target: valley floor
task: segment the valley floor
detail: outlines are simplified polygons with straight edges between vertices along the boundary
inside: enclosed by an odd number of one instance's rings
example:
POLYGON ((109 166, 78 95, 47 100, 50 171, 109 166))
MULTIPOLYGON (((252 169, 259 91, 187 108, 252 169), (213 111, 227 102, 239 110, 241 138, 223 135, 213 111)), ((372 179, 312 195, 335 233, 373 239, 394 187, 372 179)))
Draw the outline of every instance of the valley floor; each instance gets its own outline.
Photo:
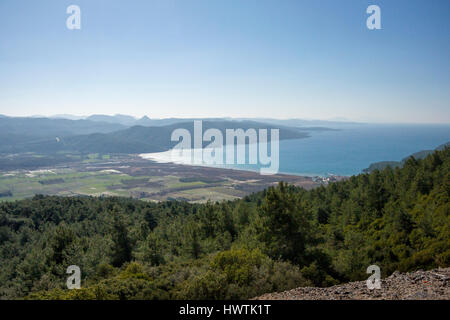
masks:
POLYGON ((261 191, 281 181, 308 189, 318 186, 323 182, 314 180, 310 177, 280 174, 268 176, 261 175, 257 172, 207 167, 200 167, 167 163, 158 163, 153 161, 145 160, 133 155, 111 155, 105 156, 94 154, 86 156, 84 160, 43 167, 0 171, 0 200, 13 201, 32 197, 36 194, 67 196, 85 195, 90 196, 118 196, 129 197, 149 201, 179 200, 193 202, 199 202, 229 200, 241 198, 252 193, 261 191))

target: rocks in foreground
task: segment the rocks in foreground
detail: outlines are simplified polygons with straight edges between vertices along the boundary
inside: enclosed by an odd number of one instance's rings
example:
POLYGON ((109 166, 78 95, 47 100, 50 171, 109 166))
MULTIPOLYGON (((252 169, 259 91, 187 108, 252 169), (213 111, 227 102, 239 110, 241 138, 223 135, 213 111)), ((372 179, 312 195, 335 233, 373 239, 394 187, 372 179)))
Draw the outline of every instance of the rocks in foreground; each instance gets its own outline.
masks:
POLYGON ((279 293, 271 293, 255 298, 257 300, 450 300, 450 267, 443 269, 436 269, 428 271, 424 271, 420 270, 415 272, 405 273, 394 272, 391 276, 381 280, 381 289, 368 290, 366 281, 353 282, 326 288, 302 287, 279 293))

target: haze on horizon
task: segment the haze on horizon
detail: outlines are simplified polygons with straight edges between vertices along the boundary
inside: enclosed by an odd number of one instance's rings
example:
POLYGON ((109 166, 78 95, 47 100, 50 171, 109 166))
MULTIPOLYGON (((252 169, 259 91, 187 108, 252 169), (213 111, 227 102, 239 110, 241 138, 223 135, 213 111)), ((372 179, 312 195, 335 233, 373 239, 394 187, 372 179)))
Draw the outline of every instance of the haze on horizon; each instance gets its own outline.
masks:
POLYGON ((103 114, 122 114, 155 118, 204 118, 219 117, 242 118, 293 118, 331 120, 341 118, 351 121, 400 123, 450 123, 450 2, 446 0, 427 1, 421 0, 322 1, 272 0, 221 1, 217 0, 136 0, 132 1, 80 0, 43 1, 3 0, 0 4, 0 115, 20 116, 67 114, 80 115, 103 114), (382 30, 367 30, 366 25, 366 8, 372 4, 381 6, 382 30), (81 30, 66 29, 67 7, 73 3, 81 7, 81 30))

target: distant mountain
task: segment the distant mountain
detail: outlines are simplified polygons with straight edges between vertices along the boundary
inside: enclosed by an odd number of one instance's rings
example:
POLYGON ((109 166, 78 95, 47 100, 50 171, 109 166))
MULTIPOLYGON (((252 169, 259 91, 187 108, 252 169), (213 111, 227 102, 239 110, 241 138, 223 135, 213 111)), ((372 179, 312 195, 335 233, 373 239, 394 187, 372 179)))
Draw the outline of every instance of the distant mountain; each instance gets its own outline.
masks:
MULTIPOLYGON (((190 132, 193 140, 193 122, 185 122, 165 126, 153 127, 135 126, 127 129, 109 133, 98 133, 83 135, 64 137, 58 140, 54 139, 49 139, 32 143, 28 143, 17 145, 14 152, 26 152, 28 151, 46 153, 52 153, 64 151, 87 153, 145 153, 167 151, 178 143, 171 141, 171 135, 174 130, 180 128, 186 129, 190 132)), ((274 126, 250 121, 241 122, 231 121, 203 121, 203 132, 210 128, 214 128, 218 129, 222 132, 225 140, 225 130, 241 128, 245 130, 249 128, 260 129, 280 129, 280 139, 298 139, 308 137, 308 134, 294 128, 274 126)))
POLYGON ((61 139, 70 136, 97 133, 108 133, 124 129, 125 127, 119 124, 115 124, 85 120, 50 119, 46 118, 31 118, 9 117, 0 117, 0 152, 5 153, 14 153, 14 150, 23 150, 22 144, 37 143, 42 141, 61 139))
POLYGON ((308 132, 320 130, 332 130, 322 127, 288 126, 290 120, 273 120, 273 123, 256 121, 245 119, 217 118, 200 119, 196 118, 183 118, 151 119, 145 116, 140 119, 125 115, 92 115, 83 120, 78 116, 59 114, 50 118, 28 117, 9 117, 0 115, 0 153, 42 152, 47 153, 62 151, 127 153, 144 152, 154 152, 166 150, 173 146, 170 141, 170 133, 177 128, 191 128, 194 120, 203 120, 205 131, 208 127, 221 129, 224 133, 227 128, 231 129, 266 128, 270 129, 280 128, 280 139, 304 138, 308 136, 308 132))
MULTIPOLYGON (((146 126, 163 126, 192 121, 194 120, 215 121, 251 121, 279 126, 300 127, 313 128, 327 130, 323 127, 341 127, 347 125, 362 125, 362 123, 340 120, 333 121, 331 120, 315 120, 293 119, 282 119, 260 118, 231 118, 227 117, 219 118, 174 118, 152 119, 147 116, 145 116, 139 119, 131 116, 118 114, 113 116, 97 114, 84 118, 93 121, 97 121, 111 123, 117 123, 129 127, 137 125, 146 126)), ((51 118, 63 118, 75 120, 84 117, 79 117, 71 115, 58 115, 51 118)))
POLYGON ((329 121, 336 122, 334 121, 341 122, 350 122, 352 121, 347 118, 343 117, 334 117, 326 120, 329 121))
POLYGON ((405 162, 410 158, 412 157, 416 159, 423 159, 425 158, 436 151, 444 150, 446 147, 450 147, 450 142, 445 143, 439 146, 433 150, 423 150, 415 153, 405 158, 400 161, 384 161, 372 163, 369 167, 363 170, 364 173, 370 173, 376 170, 382 170, 388 167, 394 168, 401 167, 402 167, 405 162))
POLYGON ((88 120, 100 122, 113 123, 120 124, 126 126, 132 126, 136 125, 137 119, 131 116, 118 114, 113 116, 105 115, 93 115, 86 118, 88 120))
POLYGON ((114 124, 103 122, 96 122, 88 120, 48 119, 50 118, 32 118, 10 117, 0 118, 0 134, 29 134, 37 137, 56 136, 64 136, 97 133, 95 132, 107 133, 123 129, 126 127, 118 124, 114 124))
POLYGON ((281 125, 293 127, 329 127, 338 128, 343 126, 352 125, 364 125, 364 123, 355 122, 347 121, 339 121, 317 120, 293 119, 282 119, 260 118, 254 118, 250 119, 246 118, 245 118, 239 120, 250 120, 255 121, 277 125, 281 125))
POLYGON ((146 126, 151 126, 152 121, 149 117, 145 116, 140 119, 136 121, 135 125, 146 126))
MULTIPOLYGON (((196 120, 214 120, 221 121, 226 119, 218 118, 212 119, 190 118, 176 118, 156 119, 152 119, 147 116, 145 116, 139 119, 132 116, 118 114, 113 116, 107 115, 97 114, 84 118, 88 120, 110 123, 114 123, 129 127, 136 126, 162 126, 171 125, 177 123, 181 123, 196 120)), ((67 117, 71 117, 69 114, 67 117)))
POLYGON ((77 120, 84 120, 87 118, 84 116, 78 116, 67 114, 57 114, 59 115, 54 115, 48 118, 55 119, 60 119, 77 120))
POLYGON ((249 121, 268 124, 276 126, 295 127, 300 127, 308 129, 315 128, 315 130, 330 130, 329 126, 330 127, 341 127, 345 125, 361 125, 362 123, 335 121, 308 120, 294 119, 289 119, 283 120, 283 119, 257 118, 186 118, 176 118, 156 119, 152 119, 145 117, 140 119, 138 124, 142 125, 151 126, 162 126, 196 120, 213 121, 225 121, 244 122, 249 121))
POLYGON ((58 115, 54 115, 49 118, 56 119, 82 120, 88 120, 98 122, 110 123, 119 124, 123 126, 129 127, 137 125, 151 126, 151 120, 146 116, 140 119, 138 119, 132 116, 119 114, 115 115, 109 115, 97 114, 89 116, 78 116, 67 114, 62 114, 58 115))
POLYGON ((239 119, 225 118, 172 118, 156 119, 152 119, 146 116, 144 116, 144 117, 136 121, 135 125, 150 126, 155 126, 159 127, 164 126, 171 125, 179 123, 193 122, 194 120, 213 121, 232 121, 236 122, 240 121, 239 119))

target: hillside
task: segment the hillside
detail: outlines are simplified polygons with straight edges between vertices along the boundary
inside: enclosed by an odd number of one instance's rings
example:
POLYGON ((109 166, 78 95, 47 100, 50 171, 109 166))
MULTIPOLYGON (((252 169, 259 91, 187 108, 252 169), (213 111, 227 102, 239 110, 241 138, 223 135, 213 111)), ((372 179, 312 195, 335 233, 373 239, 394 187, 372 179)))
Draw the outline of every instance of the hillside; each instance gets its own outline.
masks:
MULTIPOLYGON (((152 127, 136 126, 123 130, 107 133, 97 133, 64 137, 57 140, 53 137, 50 139, 16 145, 13 152, 35 152, 52 153, 64 151, 69 152, 94 153, 146 153, 167 151, 179 142, 171 142, 171 135, 173 131, 179 128, 184 128, 190 131, 193 138, 193 122, 187 122, 157 127, 152 127)), ((248 121, 244 122, 224 121, 203 121, 203 131, 212 128, 219 129, 225 138, 225 129, 236 129, 241 128, 245 130, 249 128, 260 129, 268 129, 270 135, 270 129, 280 129, 280 139, 298 139, 308 137, 308 133, 289 127, 277 127, 260 123, 248 121)))
POLYGON ((6 117, 0 117, 0 135, 8 134, 20 135, 25 132, 36 137, 49 137, 78 135, 96 133, 107 133, 124 129, 126 127, 120 124, 103 122, 99 121, 83 120, 56 119, 44 118, 28 118, 6 117))
POLYGON ((135 118, 131 116, 117 114, 117 115, 112 116, 106 115, 92 115, 86 118, 88 120, 100 122, 113 123, 119 124, 125 126, 132 126, 136 125, 138 120, 135 118))
POLYGON ((381 289, 368 290, 366 281, 353 282, 326 288, 303 287, 279 293, 274 293, 266 294, 254 299, 257 300, 450 300, 450 268, 445 268, 441 269, 435 269, 428 271, 418 271, 406 273, 402 273, 396 272, 386 278, 381 280, 381 289))
POLYGON ((0 117, 0 153, 5 153, 28 152, 37 149, 29 146, 38 145, 47 141, 56 141, 56 137, 60 139, 71 136, 80 135, 87 135, 95 133, 110 133, 116 131, 127 128, 119 124, 92 121, 88 120, 48 119, 50 118, 26 118, 0 117))
MULTIPOLYGON (((0 202, 0 299, 22 298, 33 299, 246 299, 272 292, 281 292, 300 287, 328 287, 367 279, 366 268, 373 264, 380 266, 382 279, 388 277, 396 271, 403 272, 450 267, 450 147, 436 152, 422 160, 408 159, 403 167, 354 176, 344 181, 308 190, 283 183, 240 200, 194 204, 178 201, 148 202, 116 197, 62 197, 38 195, 31 199, 12 202, 0 202), (75 264, 82 269, 82 290, 65 290, 66 268, 75 264)), ((446 289, 435 293, 446 298, 446 289)), ((304 289, 315 293, 319 289, 304 289)))
POLYGON ((79 117, 71 115, 56 115, 51 118, 79 119, 82 118, 88 120, 122 124, 122 125, 131 126, 139 125, 144 126, 164 126, 179 123, 191 122, 195 120, 212 121, 238 121, 242 122, 249 121, 287 127, 309 128, 314 127, 324 130, 330 130, 329 126, 334 128, 338 127, 347 126, 363 125, 364 123, 351 122, 347 120, 337 121, 293 119, 256 118, 232 118, 228 117, 216 118, 165 118, 161 119, 151 118, 147 116, 144 116, 140 119, 125 115, 115 114, 117 115, 106 115, 99 114, 86 117, 79 117))
POLYGON ((447 147, 450 146, 450 142, 445 143, 439 146, 433 150, 424 150, 417 152, 414 153, 405 158, 400 161, 383 161, 370 164, 369 168, 363 169, 363 172, 368 173, 372 172, 376 170, 382 170, 388 167, 395 168, 402 167, 405 162, 410 158, 412 157, 416 159, 423 159, 437 150, 443 150, 447 147))

